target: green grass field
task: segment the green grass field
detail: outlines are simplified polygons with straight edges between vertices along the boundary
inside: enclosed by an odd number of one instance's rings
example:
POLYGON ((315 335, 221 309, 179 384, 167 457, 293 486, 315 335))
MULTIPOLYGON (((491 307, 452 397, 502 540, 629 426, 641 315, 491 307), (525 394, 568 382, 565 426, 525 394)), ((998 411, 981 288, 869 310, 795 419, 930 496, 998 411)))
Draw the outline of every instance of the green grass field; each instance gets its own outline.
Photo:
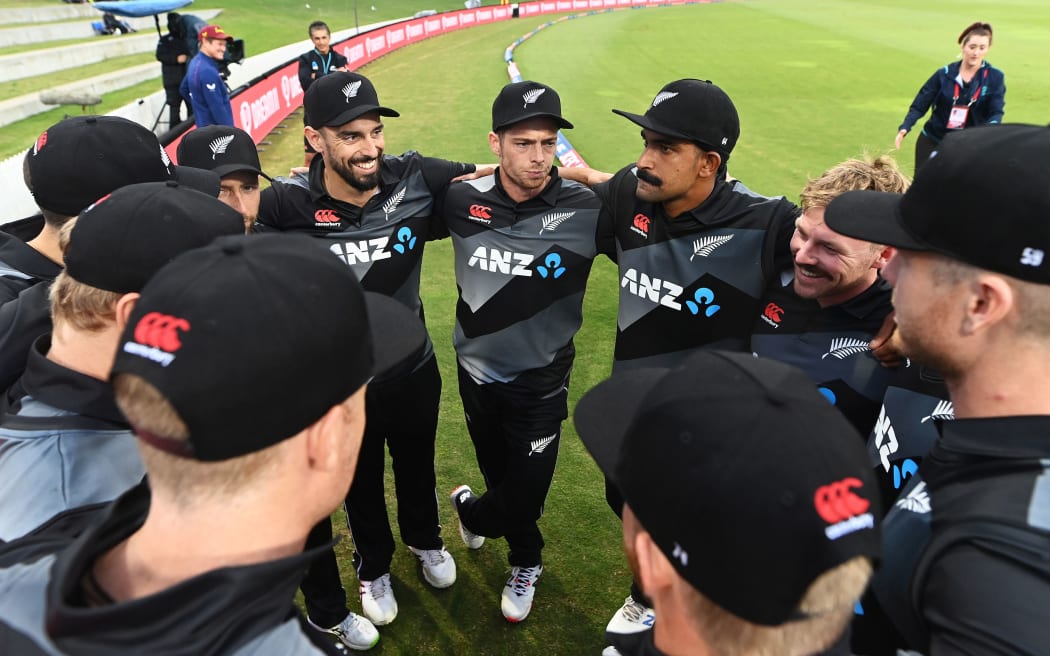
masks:
MULTIPOLYGON (((591 166, 613 170, 634 160, 641 146, 636 126, 609 112, 612 107, 642 113, 663 83, 682 77, 710 78, 729 92, 741 114, 742 134, 729 171, 757 191, 795 198, 804 181, 848 156, 886 152, 914 94, 933 70, 955 58, 957 32, 975 19, 991 22, 997 33, 989 59, 1007 75, 1007 121, 1045 124, 1050 118, 1050 72, 1041 64, 1050 7, 1040 0, 981 3, 970 0, 931 0, 920 4, 904 0, 741 0, 716 4, 613 12, 564 22, 545 30, 517 49, 516 59, 525 77, 549 83, 561 92, 565 115, 578 126, 567 135, 591 166)), ((516 626, 503 621, 498 608, 499 592, 506 575, 505 544, 491 539, 480 552, 469 552, 459 540, 446 493, 459 482, 483 489, 457 398, 451 337, 456 291, 448 242, 427 245, 422 292, 444 379, 436 465, 445 539, 459 566, 459 581, 449 590, 433 591, 422 580, 413 557, 402 547, 395 556, 392 575, 401 611, 395 624, 384 628, 376 654, 596 655, 602 650, 604 625, 628 591, 629 575, 620 550, 619 528, 604 501, 601 477, 567 421, 557 470, 541 526, 546 537, 545 568, 530 618, 516 626)), ((492 98, 507 80, 502 55, 507 44, 550 18, 518 20, 466 30, 396 52, 361 70, 375 82, 383 103, 401 111, 402 117, 387 120, 387 152, 410 150, 462 161, 492 161, 486 142, 492 98)), ((616 268, 599 260, 592 274, 571 388, 571 403, 609 372, 615 323, 616 268)), ((301 162, 301 116, 295 115, 264 144, 263 167, 273 175, 301 162)), ((286 42, 296 40, 307 18, 289 13, 304 3, 282 0, 267 4, 269 16, 257 28, 281 30, 286 42)), ((356 588, 348 538, 338 547, 351 599, 356 588)), ((245 33, 246 26, 228 10, 221 23, 234 34, 245 33)), ((903 170, 911 171, 913 134, 900 154, 903 170)), ((249 3, 199 0, 195 7, 243 6, 249 3)), ((345 24, 348 3, 330 3, 338 20, 345 24)), ((402 2, 403 16, 432 4, 402 2)))

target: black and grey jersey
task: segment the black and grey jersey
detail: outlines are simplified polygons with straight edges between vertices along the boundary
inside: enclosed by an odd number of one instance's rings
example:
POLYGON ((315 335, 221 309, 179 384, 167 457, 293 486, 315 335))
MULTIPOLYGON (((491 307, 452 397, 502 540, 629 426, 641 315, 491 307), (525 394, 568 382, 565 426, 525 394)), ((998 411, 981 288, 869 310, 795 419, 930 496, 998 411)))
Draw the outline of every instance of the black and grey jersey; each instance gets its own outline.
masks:
POLYGON ((801 298, 794 292, 789 270, 763 297, 753 326, 751 349, 754 354, 791 364, 803 370, 817 385, 820 392, 842 412, 862 437, 866 437, 873 427, 891 375, 891 370, 883 367, 871 351, 868 345, 892 309, 890 284, 880 278, 864 292, 841 304, 822 308, 816 300, 801 298))
POLYGON ((479 383, 510 382, 529 372, 530 386, 553 386, 562 384, 572 365, 572 339, 582 324, 582 305, 588 275, 598 251, 596 241, 599 230, 600 201, 588 187, 561 179, 552 169, 552 179, 540 195, 518 204, 505 193, 496 174, 449 188, 441 214, 453 241, 458 295, 454 344, 461 366, 479 383), (535 372, 549 366, 558 371, 535 372))
POLYGON ((660 204, 645 202, 636 197, 637 178, 632 164, 595 189, 614 222, 620 282, 618 320, 613 369, 674 365, 687 352, 706 346, 745 351, 760 298, 778 271, 790 261, 789 245, 798 208, 784 198, 770 198, 753 193, 738 181, 717 183, 711 195, 700 206, 678 217, 668 217, 660 204))
POLYGON ((1050 430, 1050 416, 1014 416, 956 420, 938 424, 941 435, 924 462, 919 476, 913 477, 883 524, 884 561, 871 583, 880 606, 905 639, 905 646, 927 653, 980 654, 1045 654, 1050 632, 1045 619, 1050 600, 1050 514, 1050 446, 1045 438, 1050 430))
POLYGON ((13 300, 24 290, 40 282, 50 282, 61 272, 62 267, 35 250, 19 237, 0 230, 0 304, 13 300))
MULTIPOLYGON (((399 156, 384 156, 380 167, 380 190, 363 208, 337 200, 327 193, 324 183, 324 163, 321 157, 313 158, 307 182, 300 179, 279 179, 262 193, 258 231, 286 231, 301 232, 327 241, 332 252, 352 268, 366 290, 384 294, 398 300, 423 317, 423 308, 419 293, 420 274, 424 244, 430 232, 437 199, 446 191, 452 178, 473 172, 474 165, 424 157, 411 151, 399 156)), ((421 362, 431 356, 433 346, 429 342, 421 362)))

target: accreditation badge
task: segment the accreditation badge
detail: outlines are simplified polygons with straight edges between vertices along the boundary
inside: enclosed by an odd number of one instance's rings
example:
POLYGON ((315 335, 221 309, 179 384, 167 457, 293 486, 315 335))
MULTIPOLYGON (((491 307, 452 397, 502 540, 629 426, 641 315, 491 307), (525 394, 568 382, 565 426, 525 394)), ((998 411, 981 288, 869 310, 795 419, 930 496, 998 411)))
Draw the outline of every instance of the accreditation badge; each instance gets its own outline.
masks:
POLYGON ((953 106, 948 117, 947 129, 951 130, 955 130, 964 128, 968 117, 969 110, 969 106, 953 106))

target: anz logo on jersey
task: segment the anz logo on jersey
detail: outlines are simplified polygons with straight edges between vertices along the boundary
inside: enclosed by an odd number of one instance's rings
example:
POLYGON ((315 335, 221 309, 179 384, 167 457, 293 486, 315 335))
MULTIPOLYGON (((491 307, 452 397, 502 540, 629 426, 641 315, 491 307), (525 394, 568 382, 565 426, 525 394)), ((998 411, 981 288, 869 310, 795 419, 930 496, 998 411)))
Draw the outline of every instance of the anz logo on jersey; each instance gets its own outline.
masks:
POLYGON ((553 280, 560 278, 566 273, 567 269, 560 254, 554 251, 548 253, 533 267, 535 256, 527 253, 521 253, 482 246, 478 246, 468 259, 467 266, 487 272, 513 276, 532 277, 534 273, 543 279, 553 280))
POLYGON ((362 264, 391 258, 394 254, 401 255, 413 252, 418 240, 409 227, 403 226, 395 233, 395 243, 388 249, 390 242, 390 237, 384 236, 366 240, 346 241, 336 243, 330 246, 330 250, 348 265, 362 264))
POLYGON ((716 301, 714 291, 707 287, 698 287, 682 304, 681 300, 685 287, 669 280, 657 278, 630 268, 622 276, 620 285, 627 293, 674 310, 687 312, 693 316, 712 317, 720 311, 721 307, 716 301))

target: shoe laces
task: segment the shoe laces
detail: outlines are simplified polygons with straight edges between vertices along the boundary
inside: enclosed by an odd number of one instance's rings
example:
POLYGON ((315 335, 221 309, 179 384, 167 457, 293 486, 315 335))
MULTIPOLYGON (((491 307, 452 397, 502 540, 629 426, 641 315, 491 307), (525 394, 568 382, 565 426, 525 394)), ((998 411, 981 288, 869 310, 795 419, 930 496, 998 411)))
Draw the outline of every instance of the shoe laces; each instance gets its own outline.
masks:
POLYGON ((649 610, 647 607, 632 598, 634 597, 628 596, 622 609, 624 615, 630 622, 641 622, 649 610))
POLYGON ((384 574, 384 575, 370 582, 362 582, 363 591, 368 592, 373 598, 378 600, 385 596, 390 588, 389 578, 389 574, 384 574))
POLYGON ((347 635, 356 631, 360 623, 360 617, 354 613, 350 612, 342 622, 331 630, 332 631, 340 635, 347 635))
POLYGON ((512 571, 512 575, 508 583, 514 592, 519 596, 526 595, 539 576, 540 569, 537 565, 536 567, 514 567, 512 571))
POLYGON ((441 565, 446 562, 448 554, 444 549, 435 549, 433 550, 421 550, 418 555, 420 555, 425 561, 428 566, 433 567, 441 565))

